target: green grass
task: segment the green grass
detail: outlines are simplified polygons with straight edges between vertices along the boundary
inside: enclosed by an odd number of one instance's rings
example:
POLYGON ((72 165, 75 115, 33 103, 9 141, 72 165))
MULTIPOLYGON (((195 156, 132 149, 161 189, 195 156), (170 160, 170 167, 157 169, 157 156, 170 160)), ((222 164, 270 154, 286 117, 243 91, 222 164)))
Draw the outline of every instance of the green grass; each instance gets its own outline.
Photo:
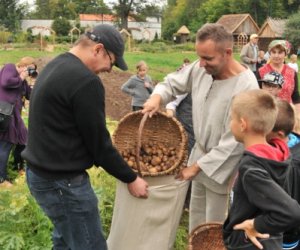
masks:
POLYGON ((163 79, 168 73, 173 72, 180 66, 182 65, 184 58, 188 58, 192 61, 196 60, 197 56, 195 52, 178 52, 173 52, 150 53, 142 52, 127 52, 125 55, 125 59, 129 67, 130 72, 136 73, 136 65, 140 60, 144 60, 148 64, 149 70, 149 74, 153 80, 158 81, 162 81, 163 79))
POLYGON ((18 49, 16 50, 4 50, 0 51, 0 66, 1 66, 7 63, 16 63, 23 57, 30 56, 34 58, 38 58, 45 57, 49 56, 49 57, 57 55, 60 52, 49 52, 34 50, 24 50, 18 49))
MULTIPOLYGON (((127 63, 129 67, 129 72, 135 75, 136 71, 136 64, 141 60, 145 60, 149 67, 149 74, 154 81, 159 81, 163 80, 164 76, 169 73, 175 71, 183 62, 184 58, 188 58, 192 61, 196 59, 197 57, 195 52, 187 51, 189 52, 181 51, 172 51, 168 52, 153 53, 145 52, 125 52, 124 56, 127 63)), ((22 57, 29 56, 36 58, 47 57, 53 57, 63 52, 67 51, 67 47, 57 47, 54 52, 49 52, 36 50, 22 49, 20 48, 12 50, 0 50, 0 67, 7 63, 17 63, 22 57)))

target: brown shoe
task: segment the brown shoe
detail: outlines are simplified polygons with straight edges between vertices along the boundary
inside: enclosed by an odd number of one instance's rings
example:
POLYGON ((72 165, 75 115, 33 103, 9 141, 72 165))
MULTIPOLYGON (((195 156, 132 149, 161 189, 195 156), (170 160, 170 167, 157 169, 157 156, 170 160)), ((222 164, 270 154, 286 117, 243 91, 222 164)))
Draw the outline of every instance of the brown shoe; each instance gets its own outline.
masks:
POLYGON ((10 182, 5 180, 4 182, 0 183, 0 187, 7 188, 9 188, 13 186, 14 185, 10 182))

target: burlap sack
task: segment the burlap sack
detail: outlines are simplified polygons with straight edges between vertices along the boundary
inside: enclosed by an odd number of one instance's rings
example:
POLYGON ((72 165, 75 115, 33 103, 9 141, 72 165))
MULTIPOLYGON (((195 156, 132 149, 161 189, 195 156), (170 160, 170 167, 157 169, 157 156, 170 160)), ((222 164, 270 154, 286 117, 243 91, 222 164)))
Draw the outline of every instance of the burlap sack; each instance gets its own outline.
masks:
POLYGON ((109 250, 171 250, 175 241, 176 233, 180 220, 189 183, 188 181, 176 181, 173 176, 158 176, 156 177, 144 177, 149 185, 149 195, 148 199, 139 199, 132 196, 128 191, 126 184, 119 182, 117 184, 115 203, 110 234, 107 241, 109 250))

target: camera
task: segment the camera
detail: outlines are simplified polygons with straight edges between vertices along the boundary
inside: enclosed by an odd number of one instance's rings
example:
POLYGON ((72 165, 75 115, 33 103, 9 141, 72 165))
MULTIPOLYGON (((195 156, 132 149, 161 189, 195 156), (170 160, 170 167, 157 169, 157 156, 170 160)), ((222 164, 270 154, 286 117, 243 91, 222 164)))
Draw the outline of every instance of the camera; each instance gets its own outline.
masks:
POLYGON ((30 77, 35 78, 38 76, 38 73, 36 69, 34 68, 29 68, 31 67, 27 68, 28 74, 30 77))

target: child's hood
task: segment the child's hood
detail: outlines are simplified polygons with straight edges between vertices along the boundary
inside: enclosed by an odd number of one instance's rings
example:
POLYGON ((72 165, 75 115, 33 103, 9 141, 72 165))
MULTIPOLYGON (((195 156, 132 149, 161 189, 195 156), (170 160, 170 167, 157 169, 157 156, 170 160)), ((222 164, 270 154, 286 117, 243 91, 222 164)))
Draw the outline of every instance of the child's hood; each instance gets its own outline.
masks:
POLYGON ((261 144, 255 145, 251 147, 246 149, 246 155, 248 151, 249 153, 256 156, 255 158, 259 161, 257 163, 271 175, 272 179, 276 181, 280 185, 282 186, 286 178, 287 173, 290 165, 290 154, 289 149, 285 141, 278 138, 275 138, 270 141, 270 145, 261 144))
POLYGON ((266 144, 258 144, 247 148, 246 150, 254 154, 259 157, 264 158, 271 160, 282 162, 282 161, 286 161, 289 157, 290 154, 289 149, 286 142, 281 139, 277 138, 272 138, 269 142, 270 145, 266 144))

